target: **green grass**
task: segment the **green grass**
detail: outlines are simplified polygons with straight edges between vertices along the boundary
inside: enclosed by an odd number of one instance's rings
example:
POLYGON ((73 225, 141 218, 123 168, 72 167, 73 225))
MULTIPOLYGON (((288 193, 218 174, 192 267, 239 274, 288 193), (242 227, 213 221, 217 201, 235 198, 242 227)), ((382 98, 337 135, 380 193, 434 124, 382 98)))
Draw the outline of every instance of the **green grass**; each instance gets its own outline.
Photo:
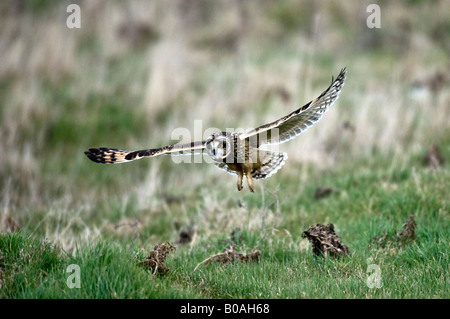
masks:
MULTIPOLYGON (((296 200, 280 200, 277 223, 269 222, 259 228, 251 227, 248 223, 234 226, 242 228, 236 249, 243 253, 257 247, 261 252, 260 261, 256 263, 210 264, 201 266, 194 272, 196 265, 208 257, 220 252, 231 243, 229 234, 223 230, 208 233, 207 229, 200 229, 197 240, 192 245, 180 246, 165 261, 170 270, 165 276, 156 276, 138 265, 149 253, 155 243, 166 240, 174 242, 175 238, 171 225, 174 215, 184 213, 180 206, 169 207, 168 214, 160 214, 152 226, 143 230, 139 236, 121 237, 115 234, 105 234, 104 238, 78 247, 75 253, 68 254, 47 242, 23 232, 0 235, 0 246, 2 278, 0 296, 4 298, 449 298, 448 278, 449 216, 450 203, 445 195, 450 175, 448 169, 433 170, 420 166, 407 169, 401 165, 392 165, 386 170, 387 158, 368 163, 364 160, 356 168, 343 167, 327 173, 312 172, 310 182, 295 194, 296 200), (334 223, 338 235, 350 250, 350 255, 337 259, 315 257, 308 242, 300 234, 314 223, 334 223), (416 238, 403 246, 393 241, 382 247, 372 239, 385 233, 393 235, 399 232, 409 215, 414 215, 417 223, 416 238), (81 287, 71 289, 65 284, 69 274, 64 271, 71 264, 79 265, 81 273, 81 287), (369 288, 367 283, 369 263, 380 267, 382 288, 369 288), (320 185, 329 185, 340 191, 320 200, 313 199, 314 188, 320 185)), ((250 220, 261 216, 261 202, 258 194, 244 196, 250 220)), ((294 177, 285 177, 280 182, 280 193, 286 191, 291 197, 296 187, 300 188, 294 177)), ((194 210, 196 204, 187 204, 184 212, 193 220, 201 217, 194 210)), ((129 205, 122 214, 143 218, 143 213, 129 205)), ((273 198, 267 193, 265 200, 269 207, 273 198)), ((274 208, 266 208, 267 213, 274 212, 274 208)))

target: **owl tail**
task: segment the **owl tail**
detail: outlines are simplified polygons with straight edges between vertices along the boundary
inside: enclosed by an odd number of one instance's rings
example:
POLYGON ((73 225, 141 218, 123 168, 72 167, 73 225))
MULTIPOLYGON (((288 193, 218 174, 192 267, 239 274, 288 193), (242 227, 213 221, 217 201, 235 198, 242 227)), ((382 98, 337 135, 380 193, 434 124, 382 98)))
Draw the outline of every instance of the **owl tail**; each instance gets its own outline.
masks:
POLYGON ((281 152, 277 152, 263 151, 264 156, 262 160, 262 165, 258 168, 252 170, 251 174, 254 179, 264 179, 269 177, 277 172, 285 163, 288 157, 287 153, 281 152))

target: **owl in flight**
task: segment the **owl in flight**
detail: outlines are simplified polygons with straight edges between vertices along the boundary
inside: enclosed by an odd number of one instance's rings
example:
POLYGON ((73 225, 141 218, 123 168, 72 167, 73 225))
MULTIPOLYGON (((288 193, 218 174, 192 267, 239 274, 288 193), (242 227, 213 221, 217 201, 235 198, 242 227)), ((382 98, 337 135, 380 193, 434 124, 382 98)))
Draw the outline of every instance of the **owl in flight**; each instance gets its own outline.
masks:
POLYGON ((177 144, 165 146, 160 148, 131 151, 105 147, 91 148, 84 153, 91 160, 98 163, 112 164, 129 162, 146 157, 152 157, 160 155, 177 155, 208 154, 213 160, 215 165, 231 174, 238 175, 237 186, 239 192, 243 187, 243 177, 246 176, 249 188, 254 193, 253 179, 264 179, 269 177, 281 168, 287 158, 287 154, 283 152, 276 152, 260 149, 259 146, 283 143, 297 136, 318 121, 338 97, 346 77, 345 67, 327 89, 315 99, 289 114, 275 121, 242 133, 226 132, 217 132, 208 137, 205 141, 198 141, 185 144, 177 144))

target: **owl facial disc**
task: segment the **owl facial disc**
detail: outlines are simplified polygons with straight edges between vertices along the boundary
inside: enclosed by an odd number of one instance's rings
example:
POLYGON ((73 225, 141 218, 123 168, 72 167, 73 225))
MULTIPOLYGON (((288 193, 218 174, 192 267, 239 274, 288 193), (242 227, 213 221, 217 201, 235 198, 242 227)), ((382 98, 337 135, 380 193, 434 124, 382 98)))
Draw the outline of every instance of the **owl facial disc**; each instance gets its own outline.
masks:
POLYGON ((216 133, 207 138, 205 142, 205 147, 208 154, 213 160, 222 162, 226 158, 227 158, 231 151, 231 143, 229 138, 221 133, 216 133))

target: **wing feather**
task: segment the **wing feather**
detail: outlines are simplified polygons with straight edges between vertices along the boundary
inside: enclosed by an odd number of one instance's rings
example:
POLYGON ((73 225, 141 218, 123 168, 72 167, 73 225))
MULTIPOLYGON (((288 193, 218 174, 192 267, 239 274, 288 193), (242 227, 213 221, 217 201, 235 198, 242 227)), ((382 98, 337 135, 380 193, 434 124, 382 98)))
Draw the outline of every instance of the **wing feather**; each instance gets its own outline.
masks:
POLYGON ((135 151, 123 150, 112 148, 103 147, 95 148, 91 148, 83 153, 91 160, 98 163, 104 163, 108 164, 123 163, 140 159, 144 157, 152 157, 160 155, 185 155, 202 154, 205 147, 205 141, 195 142, 190 143, 169 145, 161 148, 140 150, 135 151))
POLYGON ((343 68, 338 76, 330 85, 322 94, 302 107, 283 117, 278 120, 261 126, 239 135, 241 139, 245 139, 249 138, 252 146, 257 147, 266 144, 277 144, 285 142, 295 137, 303 132, 319 120, 338 97, 344 84, 346 76, 346 68, 343 68))

